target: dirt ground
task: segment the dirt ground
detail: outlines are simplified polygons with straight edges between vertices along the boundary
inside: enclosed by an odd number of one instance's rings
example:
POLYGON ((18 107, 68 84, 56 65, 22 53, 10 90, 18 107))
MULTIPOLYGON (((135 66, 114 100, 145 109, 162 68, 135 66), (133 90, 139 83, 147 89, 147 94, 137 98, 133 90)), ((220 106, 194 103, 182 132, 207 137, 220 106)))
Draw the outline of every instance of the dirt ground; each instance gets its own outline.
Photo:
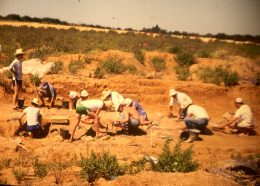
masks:
MULTIPOLYGON (((161 125, 148 129, 145 127, 140 127, 144 133, 136 136, 118 135, 114 135, 109 138, 101 139, 89 139, 84 137, 71 143, 54 135, 50 134, 45 138, 37 139, 21 138, 27 150, 24 156, 37 156, 41 160, 45 162, 51 162, 57 160, 68 161, 75 157, 85 156, 89 155, 91 151, 100 152, 108 151, 116 155, 119 161, 130 161, 137 160, 146 155, 158 156, 162 150, 165 138, 170 136, 173 138, 172 147, 179 138, 179 129, 184 123, 175 119, 170 119, 166 117, 168 108, 169 97, 168 96, 168 89, 173 88, 185 92, 192 97, 194 103, 205 107, 211 117, 209 126, 221 119, 222 114, 228 111, 235 111, 234 100, 238 96, 243 97, 246 103, 251 106, 254 116, 254 120, 257 127, 260 116, 259 110, 260 100, 258 96, 260 93, 260 88, 251 84, 239 85, 231 88, 198 82, 190 81, 184 82, 172 80, 175 78, 166 75, 156 79, 147 79, 141 76, 123 75, 110 76, 100 80, 91 78, 83 77, 79 80, 77 76, 47 75, 43 78, 54 84, 57 89, 59 95, 66 99, 68 95, 69 90, 75 90, 79 91, 84 88, 88 90, 90 94, 90 98, 100 98, 102 90, 109 89, 116 90, 126 96, 133 98, 138 98, 147 112, 150 119, 159 121, 161 125)), ((96 185, 207 185, 236 185, 235 181, 219 175, 206 172, 206 168, 212 167, 217 163, 231 158, 232 155, 237 154, 244 156, 259 154, 260 150, 259 146, 260 142, 260 135, 252 136, 241 136, 216 132, 212 131, 213 135, 200 135, 201 140, 193 142, 194 159, 199 161, 200 167, 198 171, 190 173, 166 173, 148 172, 144 171, 136 175, 129 175, 121 176, 111 181, 107 181, 103 179, 97 181, 96 185)), ((6 120, 20 115, 22 111, 13 111, 10 102, 13 95, 4 93, 1 89, 0 108, 1 117, 0 126, 0 133, 1 143, 0 150, 1 154, 0 159, 12 157, 12 159, 21 158, 21 152, 14 150, 16 146, 17 136, 12 136, 17 125, 17 121, 6 121, 6 120)), ((58 108, 48 109, 43 107, 42 112, 44 119, 54 115, 67 116, 70 121, 70 128, 75 122, 75 113, 66 109, 58 108)), ((75 172, 79 172, 78 168, 72 168, 59 178, 64 185, 80 185, 87 183, 75 176, 75 172)), ((57 176, 47 174, 46 177, 29 182, 31 185, 55 185, 57 182, 57 176)), ((12 173, 11 168, 1 170, 0 178, 7 181, 11 184, 18 184, 12 173)), ((106 124, 108 119, 113 119, 117 118, 117 113, 113 112, 101 112, 102 123, 106 124)), ((24 105, 29 105, 30 101, 34 96, 33 91, 28 90, 28 93, 22 93, 26 100, 24 105)), ((82 131, 90 128, 90 126, 82 125, 82 128, 77 130, 76 135, 80 135, 82 131)), ((181 147, 186 148, 192 144, 184 143, 181 147)), ((260 129, 258 126, 255 131, 260 134, 260 129)), ((57 101, 57 105, 61 105, 61 101, 57 101)), ((177 113, 177 108, 174 109, 175 113, 177 113)))

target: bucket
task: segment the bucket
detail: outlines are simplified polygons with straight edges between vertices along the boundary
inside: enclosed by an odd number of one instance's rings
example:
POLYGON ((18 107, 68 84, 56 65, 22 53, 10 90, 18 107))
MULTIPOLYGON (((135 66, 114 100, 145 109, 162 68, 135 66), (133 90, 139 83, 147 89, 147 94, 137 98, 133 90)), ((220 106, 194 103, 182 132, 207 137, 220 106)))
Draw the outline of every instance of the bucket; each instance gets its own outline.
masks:
POLYGON ((64 128, 60 128, 60 135, 61 135, 63 139, 69 139, 70 138, 69 129, 64 128))
POLYGON ((23 109, 24 105, 24 103, 25 99, 23 98, 18 98, 18 108, 23 109))
POLYGON ((69 101, 62 101, 62 108, 67 109, 69 108, 69 101))
POLYGON ((188 143, 190 143, 198 139, 198 134, 199 136, 200 131, 196 129, 190 129, 186 131, 183 131, 180 135, 180 137, 179 137, 181 141, 188 143))

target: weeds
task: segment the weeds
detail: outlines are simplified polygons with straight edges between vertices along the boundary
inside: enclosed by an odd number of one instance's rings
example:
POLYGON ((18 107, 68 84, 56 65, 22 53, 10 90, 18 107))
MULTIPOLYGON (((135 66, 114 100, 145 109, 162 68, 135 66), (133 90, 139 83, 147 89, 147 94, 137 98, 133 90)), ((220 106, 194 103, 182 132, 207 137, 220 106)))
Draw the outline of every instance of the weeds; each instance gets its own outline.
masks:
POLYGON ((154 164, 151 160, 152 164, 153 170, 161 172, 184 172, 184 173, 188 172, 195 171, 198 169, 199 165, 197 161, 193 161, 192 158, 192 146, 185 150, 181 150, 181 142, 178 142, 175 146, 173 150, 171 151, 169 146, 170 142, 171 141, 167 140, 164 145, 164 146, 163 150, 158 159, 158 163, 154 164))
POLYGON ((30 74, 29 78, 31 83, 36 86, 38 86, 41 82, 41 80, 38 74, 30 74))
POLYGON ((126 67, 127 71, 131 74, 137 74, 137 70, 136 66, 132 64, 130 64, 126 65, 126 67))
POLYGON ((92 182, 96 180, 101 177, 106 178, 104 179, 110 180, 114 177, 118 176, 123 174, 122 169, 118 163, 116 157, 117 156, 112 155, 107 152, 106 152, 102 154, 97 154, 93 152, 92 152, 89 158, 81 160, 80 165, 82 167, 82 171, 81 172, 82 176, 90 182, 92 182))
POLYGON ((75 61, 71 61, 68 66, 69 71, 74 74, 80 69, 82 69, 84 66, 84 62, 79 59, 75 61))
POLYGON ((181 52, 181 49, 180 48, 176 46, 172 46, 171 48, 170 46, 169 52, 173 54, 176 54, 181 52))
POLYGON ((155 71, 159 72, 165 69, 165 60, 162 58, 156 57, 152 59, 152 65, 155 70, 155 71))
POLYGON ((13 89, 12 88, 10 80, 9 82, 8 79, 7 80, 4 76, 0 75, 0 86, 2 86, 3 87, 5 92, 9 93, 13 93, 13 89))
POLYGON ((122 63, 120 60, 113 58, 109 58, 111 59, 108 59, 102 63, 102 68, 104 68, 107 73, 112 74, 119 74, 123 73, 126 69, 125 65, 123 64, 122 63))
POLYGON ((144 65, 144 59, 145 61, 144 52, 143 54, 142 50, 138 49, 134 51, 134 56, 140 63, 144 65))
POLYGON ((35 175, 41 178, 46 176, 48 172, 47 169, 47 165, 43 163, 40 163, 37 158, 34 163, 34 171, 35 175))
POLYGON ((225 86, 232 86, 237 84, 239 80, 239 77, 237 73, 236 72, 232 72, 231 70, 223 68, 222 66, 218 66, 213 69, 212 69, 208 67, 201 67, 196 73, 203 82, 208 83, 212 83, 218 85, 219 85, 223 82, 225 86))
POLYGON ((97 67, 94 71, 94 77, 100 79, 104 77, 104 73, 103 70, 99 67, 97 67))
POLYGON ((59 60, 59 61, 54 62, 54 66, 52 68, 52 73, 54 74, 58 74, 61 70, 62 72, 63 66, 63 62, 59 60))
POLYGON ((177 66, 176 65, 175 69, 177 76, 178 80, 185 81, 187 80, 190 75, 189 68, 190 67, 183 66, 185 67, 177 66))
POLYGON ((183 67, 184 66, 188 67, 194 64, 195 64, 195 59, 193 55, 194 54, 188 53, 178 53, 176 57, 176 61, 178 64, 179 65, 183 67))
POLYGON ((26 169, 16 168, 18 169, 13 169, 13 171, 12 171, 14 176, 15 176, 18 181, 22 181, 24 178, 24 177, 28 175, 28 170, 27 169, 25 170, 26 169))

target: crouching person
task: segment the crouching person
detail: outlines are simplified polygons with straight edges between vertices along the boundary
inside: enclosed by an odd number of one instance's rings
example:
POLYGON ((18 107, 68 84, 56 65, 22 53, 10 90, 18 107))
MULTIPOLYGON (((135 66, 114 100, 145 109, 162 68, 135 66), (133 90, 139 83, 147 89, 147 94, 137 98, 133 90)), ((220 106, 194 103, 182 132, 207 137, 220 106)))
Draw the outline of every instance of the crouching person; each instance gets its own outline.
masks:
POLYGON ((70 140, 71 143, 73 141, 73 137, 76 129, 79 124, 80 124, 82 115, 85 115, 91 119, 94 119, 94 128, 93 128, 96 134, 96 137, 101 137, 105 135, 106 134, 99 131, 100 123, 100 119, 96 113, 94 112, 92 112, 83 105, 82 104, 78 104, 76 107, 77 119, 77 121, 75 125, 72 130, 70 140))
POLYGON ((21 123, 22 117, 26 115, 26 117, 27 131, 29 132, 29 136, 32 137, 38 137, 36 136, 40 134, 39 133, 43 130, 41 123, 41 119, 40 109, 37 107, 39 106, 38 99, 36 98, 34 98, 31 103, 31 106, 24 109, 23 113, 22 114, 19 118, 20 125, 21 123))
POLYGON ((196 105, 191 105, 188 107, 187 114, 187 115, 184 120, 186 127, 183 129, 197 129, 203 132, 208 124, 209 117, 208 114, 204 108, 200 106, 196 105))
POLYGON ((127 131, 137 129, 140 125, 140 116, 137 110, 134 108, 130 106, 127 106, 127 104, 124 100, 119 106, 118 110, 117 108, 116 108, 120 113, 119 112, 120 118, 120 120, 117 120, 113 122, 113 126, 114 125, 121 128, 127 132, 127 131))

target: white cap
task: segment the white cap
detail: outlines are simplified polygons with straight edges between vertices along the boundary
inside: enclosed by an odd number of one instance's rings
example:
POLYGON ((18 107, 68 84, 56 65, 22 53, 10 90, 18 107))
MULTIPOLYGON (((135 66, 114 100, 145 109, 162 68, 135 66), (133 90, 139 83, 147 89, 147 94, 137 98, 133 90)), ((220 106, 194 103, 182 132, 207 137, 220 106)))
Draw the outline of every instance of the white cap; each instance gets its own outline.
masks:
POLYGON ((132 99, 128 98, 126 98, 123 102, 122 104, 126 104, 124 105, 128 106, 132 103, 132 99))
POLYGON ((170 89, 169 92, 169 96, 173 96, 177 94, 177 90, 176 92, 175 89, 170 89))
POLYGON ((235 102, 238 103, 243 103, 243 99, 239 97, 237 98, 236 98, 235 102))
POLYGON ((73 99, 77 96, 77 92, 73 91, 70 91, 69 96, 69 98, 73 99))
POLYGON ((83 90, 80 95, 82 97, 88 97, 89 93, 85 90, 83 90))

